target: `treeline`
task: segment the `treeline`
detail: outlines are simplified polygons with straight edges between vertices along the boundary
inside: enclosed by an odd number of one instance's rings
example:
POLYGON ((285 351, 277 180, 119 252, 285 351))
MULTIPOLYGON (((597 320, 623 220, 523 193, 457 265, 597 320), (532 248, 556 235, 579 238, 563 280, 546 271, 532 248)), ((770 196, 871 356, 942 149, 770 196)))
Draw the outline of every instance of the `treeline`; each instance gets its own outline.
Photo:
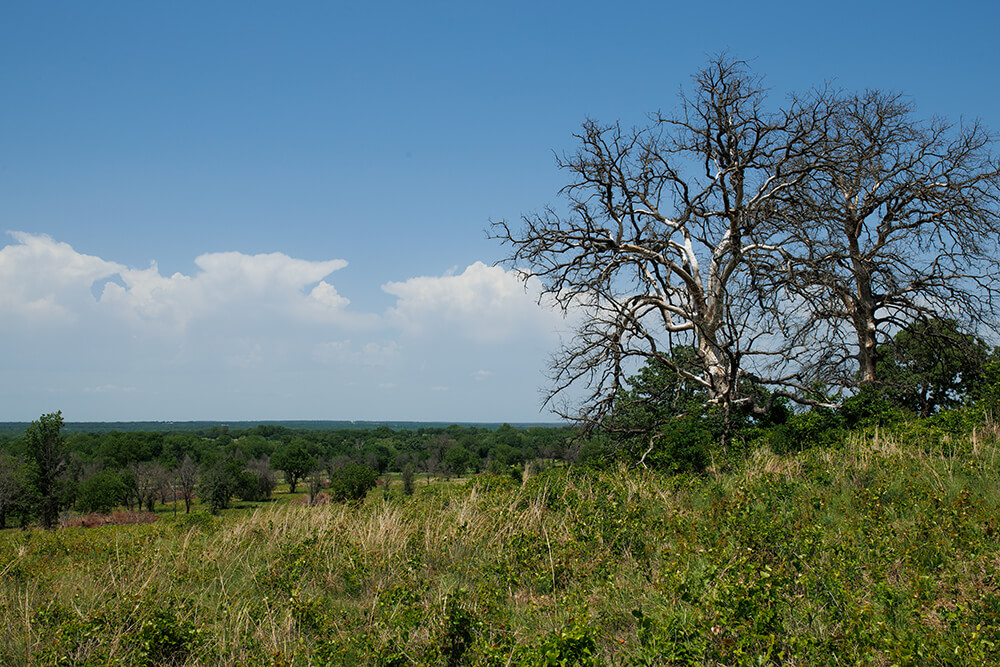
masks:
POLYGON ((262 425, 241 429, 214 425, 195 431, 172 430, 65 433, 61 413, 52 413, 31 424, 21 436, 0 436, 0 528, 37 521, 48 527, 54 526, 61 511, 108 512, 118 507, 152 511, 156 504, 172 503, 188 513, 197 498, 213 512, 228 507, 233 498, 251 501, 268 500, 282 478, 292 494, 304 488, 312 502, 323 491, 336 500, 357 497, 375 485, 376 476, 398 472, 406 492, 411 492, 418 475, 451 477, 484 471, 519 476, 525 465, 534 460, 572 461, 581 454, 576 430, 571 427, 540 427, 516 428, 506 424, 496 428, 457 425, 397 430, 388 427, 323 430, 292 428, 280 425, 262 425))

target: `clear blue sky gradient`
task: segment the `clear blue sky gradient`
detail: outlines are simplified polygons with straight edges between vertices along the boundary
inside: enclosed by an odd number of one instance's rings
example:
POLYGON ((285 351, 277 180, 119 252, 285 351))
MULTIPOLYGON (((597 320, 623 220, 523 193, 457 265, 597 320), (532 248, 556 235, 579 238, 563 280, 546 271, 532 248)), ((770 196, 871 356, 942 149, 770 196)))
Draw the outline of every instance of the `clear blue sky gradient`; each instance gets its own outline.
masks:
MULTIPOLYGON (((370 2, 72 2, 3 3, 0 15, 0 231, 24 232, 125 267, 145 270, 155 261, 161 276, 198 274, 195 258, 208 253, 269 254, 316 262, 342 258, 348 264, 325 279, 367 325, 281 334, 269 329, 261 351, 343 342, 393 351, 394 359, 375 370, 327 360, 322 368, 276 358, 249 374, 207 361, 226 347, 258 349, 252 324, 228 335, 200 320, 216 341, 203 346, 197 326, 189 327, 170 344, 145 345, 146 332, 93 313, 55 331, 16 325, 17 310, 0 311, 1 420, 24 420, 60 408, 70 420, 167 419, 390 419, 536 421, 550 418, 538 408, 542 366, 555 341, 538 318, 500 338, 457 334, 474 312, 449 309, 440 334, 389 322, 402 297, 383 286, 422 277, 461 275, 475 262, 494 263, 502 250, 483 233, 490 220, 511 219, 560 201, 556 193, 564 183, 552 155, 574 148, 573 133, 585 118, 641 123, 647 112, 674 108, 678 91, 709 57, 724 50, 751 61, 776 98, 831 81, 847 89, 880 88, 906 93, 922 117, 979 118, 992 130, 1000 130, 999 9, 992 2, 690 3, 652 2, 370 2)), ((33 273, 1 273, 0 295, 17 293, 33 273)), ((3 236, 0 247, 20 244, 13 236, 3 236)), ((103 283, 87 285, 97 301, 103 283)))

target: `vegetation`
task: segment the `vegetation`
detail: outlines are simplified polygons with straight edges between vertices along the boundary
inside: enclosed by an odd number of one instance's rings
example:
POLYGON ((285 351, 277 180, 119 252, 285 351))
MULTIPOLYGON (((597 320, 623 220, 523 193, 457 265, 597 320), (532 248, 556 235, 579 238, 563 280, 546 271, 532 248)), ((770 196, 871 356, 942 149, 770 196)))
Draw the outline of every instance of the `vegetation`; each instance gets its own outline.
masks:
POLYGON ((33 484, 33 490, 38 494, 36 503, 43 526, 47 528, 54 528, 63 494, 61 473, 65 465, 64 439, 61 433, 63 420, 60 412, 44 415, 38 420, 31 423, 25 434, 26 448, 34 465, 30 468, 33 484))
POLYGON ((155 522, 42 531, 7 530, 0 534, 0 664, 243 665, 443 664, 526 665, 988 664, 1000 661, 1000 591, 996 578, 1000 530, 1000 431, 976 409, 962 409, 886 428, 859 429, 829 446, 802 446, 779 456, 758 439, 746 452, 700 474, 665 476, 639 468, 555 467, 517 483, 508 475, 483 474, 463 483, 419 484, 413 495, 372 493, 357 504, 265 503, 212 516, 201 509, 175 517, 161 509, 155 522))
POLYGON ((66 428, 59 413, 44 415, 16 437, 0 437, 0 528, 39 522, 51 529, 75 513, 109 512, 118 507, 153 510, 168 504, 173 511, 181 502, 186 514, 198 500, 212 512, 225 511, 235 500, 257 502, 271 499, 277 484, 277 473, 283 473, 288 492, 295 495, 303 481, 313 501, 326 491, 325 497, 338 501, 363 497, 378 476, 400 475, 404 491, 414 491, 417 470, 426 473, 428 480, 439 474, 451 477, 487 469, 520 477, 526 462, 539 458, 566 463, 575 457, 576 429, 569 427, 494 428, 453 426, 395 430, 382 426, 372 429, 305 430, 263 424, 239 431, 214 425, 201 431, 99 431, 82 433, 66 428))

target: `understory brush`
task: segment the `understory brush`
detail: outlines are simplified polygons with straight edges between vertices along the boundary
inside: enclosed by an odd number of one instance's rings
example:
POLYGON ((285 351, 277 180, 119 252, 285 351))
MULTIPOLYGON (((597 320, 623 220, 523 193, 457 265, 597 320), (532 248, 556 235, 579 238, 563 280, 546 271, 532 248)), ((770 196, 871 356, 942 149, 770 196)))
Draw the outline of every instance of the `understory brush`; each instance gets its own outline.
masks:
POLYGON ((241 516, 162 518, 155 523, 0 532, 0 665, 750 665, 769 664, 976 665, 1000 662, 1000 472, 995 429, 987 425, 964 431, 900 428, 854 432, 841 444, 776 454, 762 447, 726 471, 668 477, 637 470, 550 469, 517 484, 508 476, 480 476, 466 485, 419 487, 414 495, 373 493, 362 503, 269 506, 241 516))

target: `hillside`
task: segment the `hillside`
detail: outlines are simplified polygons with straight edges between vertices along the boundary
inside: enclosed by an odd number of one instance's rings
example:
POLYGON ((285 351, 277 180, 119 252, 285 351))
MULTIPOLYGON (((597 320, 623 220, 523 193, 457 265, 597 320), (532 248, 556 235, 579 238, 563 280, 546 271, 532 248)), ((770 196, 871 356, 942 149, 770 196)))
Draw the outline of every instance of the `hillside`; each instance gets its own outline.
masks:
POLYGON ((240 665, 443 664, 521 665, 994 664, 1000 661, 1000 584, 997 578, 1000 505, 998 429, 989 422, 958 430, 918 423, 852 433, 841 445, 779 455, 757 448, 734 463, 698 476, 662 476, 639 470, 551 469, 517 484, 507 476, 478 476, 463 484, 422 485, 412 497, 381 486, 359 505, 276 503, 224 514, 160 515, 153 524, 0 532, 0 664, 240 665))

